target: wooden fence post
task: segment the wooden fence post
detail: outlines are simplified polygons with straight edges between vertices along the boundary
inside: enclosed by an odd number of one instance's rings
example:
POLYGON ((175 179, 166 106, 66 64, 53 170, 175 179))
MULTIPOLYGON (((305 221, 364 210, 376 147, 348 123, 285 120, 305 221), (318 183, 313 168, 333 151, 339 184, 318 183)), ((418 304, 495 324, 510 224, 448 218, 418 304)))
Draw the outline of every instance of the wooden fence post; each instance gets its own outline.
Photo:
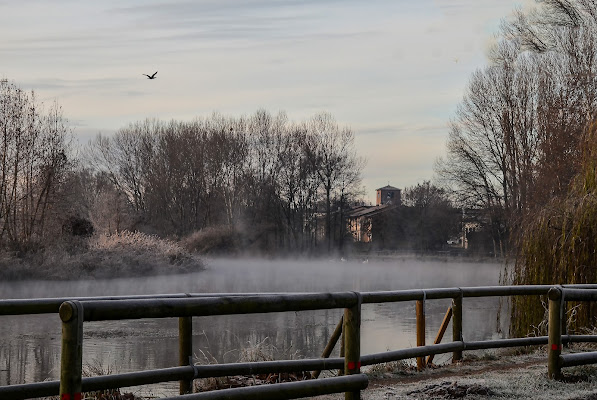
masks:
MULTIPOLYGON (((192 346, 192 317, 179 317, 179 365, 182 366, 192 365, 192 357, 193 353, 192 346)), ((193 380, 179 380, 179 389, 180 395, 192 393, 193 380)))
MULTIPOLYGON (((561 336, 563 337, 568 335, 567 316, 567 303, 563 294, 561 297, 561 304, 560 306, 562 311, 561 314, 561 336)), ((571 341, 566 341, 566 344, 562 343, 563 348, 570 348, 571 341)))
MULTIPOLYGON (((463 341, 462 322, 462 291, 459 296, 452 298, 452 315, 453 341, 463 341)), ((462 350, 458 350, 453 352, 452 361, 454 364, 462 359, 462 350)))
POLYGON ((562 350, 561 332, 562 328, 562 306, 562 292, 560 288, 554 287, 549 290, 548 295, 549 300, 548 321, 548 379, 561 379, 561 370, 559 362, 559 358, 562 350))
MULTIPOLYGON (((354 292, 358 300, 356 305, 349 308, 345 308, 343 320, 343 327, 345 351, 344 354, 345 375, 359 374, 361 365, 360 358, 360 334, 361 310, 362 298, 360 293, 354 292)), ((345 392, 345 400, 360 400, 360 391, 354 392, 345 392)))
POLYGON ((62 322, 61 372, 60 373, 60 389, 59 391, 61 400, 81 400, 82 380, 82 359, 83 325, 83 307, 79 301, 68 301, 61 304, 58 312, 62 322))
MULTIPOLYGON (((425 323, 425 300, 416 300, 416 333, 417 347, 425 346, 425 330, 426 332, 425 323)), ((417 357, 417 370, 422 371, 426 366, 425 358, 425 356, 417 357)))
MULTIPOLYGON (((343 358, 345 357, 345 332, 343 327, 342 329, 340 341, 340 357, 343 358)), ((343 376, 344 374, 344 369, 342 369, 338 371, 338 376, 343 376)), ((344 319, 345 318, 342 318, 342 322, 344 319)))

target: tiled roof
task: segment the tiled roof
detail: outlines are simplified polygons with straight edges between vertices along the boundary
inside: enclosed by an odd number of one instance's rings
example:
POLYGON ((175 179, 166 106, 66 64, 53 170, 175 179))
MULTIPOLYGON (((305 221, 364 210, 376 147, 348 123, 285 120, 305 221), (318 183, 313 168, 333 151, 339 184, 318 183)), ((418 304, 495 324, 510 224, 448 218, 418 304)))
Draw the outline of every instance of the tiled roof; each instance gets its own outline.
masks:
POLYGON ((374 215, 377 213, 384 211, 389 208, 393 206, 392 204, 383 204, 376 206, 360 206, 353 209, 348 213, 348 218, 357 218, 357 217, 374 215))
POLYGON ((376 189, 376 191, 379 190, 392 190, 397 191, 395 190, 399 190, 401 189, 388 185, 387 186, 380 188, 376 189))

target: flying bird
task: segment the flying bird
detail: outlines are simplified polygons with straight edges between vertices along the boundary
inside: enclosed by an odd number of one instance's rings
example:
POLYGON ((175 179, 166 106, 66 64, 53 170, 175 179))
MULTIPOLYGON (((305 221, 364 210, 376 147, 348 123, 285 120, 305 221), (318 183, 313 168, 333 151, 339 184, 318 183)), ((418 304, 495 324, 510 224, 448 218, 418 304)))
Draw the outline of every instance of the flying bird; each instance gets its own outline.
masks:
POLYGON ((156 77, 155 75, 157 74, 157 70, 155 73, 151 75, 143 74, 141 75, 147 76, 148 79, 155 79, 156 77))

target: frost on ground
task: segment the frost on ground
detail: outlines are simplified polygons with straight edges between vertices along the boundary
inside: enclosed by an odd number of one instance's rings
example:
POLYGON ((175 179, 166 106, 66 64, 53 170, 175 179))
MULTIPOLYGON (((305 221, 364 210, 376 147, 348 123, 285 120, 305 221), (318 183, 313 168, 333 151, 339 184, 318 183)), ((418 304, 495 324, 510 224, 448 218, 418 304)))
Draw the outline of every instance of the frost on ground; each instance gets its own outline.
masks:
POLYGON ((445 381, 438 384, 430 384, 421 389, 417 389, 407 393, 408 395, 412 395, 416 397, 421 397, 430 398, 434 397, 454 399, 467 397, 471 397, 475 395, 481 395, 486 396, 493 395, 493 391, 486 386, 475 383, 473 384, 464 384, 456 382, 445 381))
MULTIPOLYGON (((502 356, 463 362, 458 365, 448 365, 422 372, 402 371, 398 374, 393 373, 371 374, 368 390, 362 391, 362 400, 390 400, 455 399, 478 400, 519 399, 563 400, 597 400, 597 366, 588 366, 563 369, 566 378, 562 381, 547 380, 547 357, 545 352, 520 356, 502 356)), ((344 399, 343 394, 316 397, 320 400, 344 399)))

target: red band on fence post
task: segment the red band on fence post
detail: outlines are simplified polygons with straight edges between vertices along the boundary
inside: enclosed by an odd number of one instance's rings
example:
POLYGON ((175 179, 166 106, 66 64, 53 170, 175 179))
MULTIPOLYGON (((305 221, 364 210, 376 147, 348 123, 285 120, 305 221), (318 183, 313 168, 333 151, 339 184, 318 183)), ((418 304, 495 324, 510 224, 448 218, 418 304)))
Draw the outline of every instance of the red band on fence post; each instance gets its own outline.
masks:
MULTIPOLYGON (((61 400, 71 400, 71 394, 69 393, 65 393, 61 394, 61 400)), ((72 396, 72 400, 82 400, 82 396, 81 393, 74 393, 74 396, 72 396)))
POLYGON ((561 345, 556 344, 552 344, 551 346, 551 350, 554 351, 560 350, 561 352, 562 348, 562 345, 560 344, 561 345))
POLYGON ((348 362, 348 369, 350 370, 354 370, 358 368, 361 368, 361 363, 360 361, 356 363, 351 361, 352 362, 348 362))

